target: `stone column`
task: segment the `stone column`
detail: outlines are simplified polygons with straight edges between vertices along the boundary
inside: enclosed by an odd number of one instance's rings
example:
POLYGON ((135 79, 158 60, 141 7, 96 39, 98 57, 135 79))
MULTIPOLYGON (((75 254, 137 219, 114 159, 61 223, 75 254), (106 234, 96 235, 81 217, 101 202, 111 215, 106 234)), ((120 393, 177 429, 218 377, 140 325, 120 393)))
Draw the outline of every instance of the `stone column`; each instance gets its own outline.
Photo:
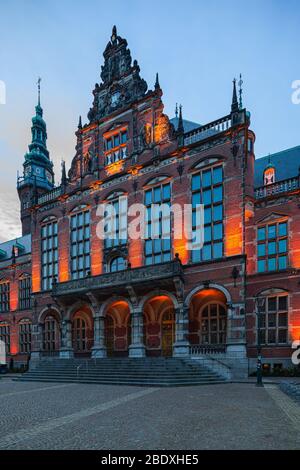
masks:
POLYGON ((135 310, 131 313, 131 344, 129 347, 129 357, 145 357, 145 347, 143 339, 143 311, 135 310))
POLYGON ((175 311, 175 342, 173 346, 173 356, 177 357, 179 356, 184 357, 189 356, 190 350, 190 344, 188 340, 188 332, 189 310, 188 308, 181 304, 175 311))
POLYGON ((35 368, 42 356, 43 344, 43 326, 42 322, 37 324, 33 324, 32 327, 32 342, 30 360, 29 367, 30 369, 35 368))
POLYGON ((241 358, 242 359, 246 358, 246 337, 245 314, 245 308, 244 304, 232 304, 228 306, 227 315, 227 330, 226 351, 226 355, 229 357, 241 358))
POLYGON ((107 352, 105 342, 105 316, 103 315, 99 315, 94 318, 94 345, 92 349, 92 357, 95 358, 103 358, 107 356, 107 352))
POLYGON ((61 358, 72 358, 74 357, 74 353, 72 345, 72 324, 70 320, 63 320, 62 322, 61 337, 61 346, 59 356, 61 358))

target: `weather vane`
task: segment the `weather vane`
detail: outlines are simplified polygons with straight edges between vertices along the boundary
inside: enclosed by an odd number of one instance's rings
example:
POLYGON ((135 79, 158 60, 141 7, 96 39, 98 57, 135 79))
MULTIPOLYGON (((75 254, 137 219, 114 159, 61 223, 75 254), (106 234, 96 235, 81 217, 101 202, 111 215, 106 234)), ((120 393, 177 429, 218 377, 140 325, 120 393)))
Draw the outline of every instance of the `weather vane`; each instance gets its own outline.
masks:
POLYGON ((239 108, 241 109, 243 108, 242 99, 242 95, 243 91, 242 86, 243 84, 242 75, 240 74, 238 85, 239 87, 239 108))
POLYGON ((39 77, 37 82, 38 86, 38 103, 40 106, 40 93, 41 87, 40 85, 42 80, 41 77, 39 77))

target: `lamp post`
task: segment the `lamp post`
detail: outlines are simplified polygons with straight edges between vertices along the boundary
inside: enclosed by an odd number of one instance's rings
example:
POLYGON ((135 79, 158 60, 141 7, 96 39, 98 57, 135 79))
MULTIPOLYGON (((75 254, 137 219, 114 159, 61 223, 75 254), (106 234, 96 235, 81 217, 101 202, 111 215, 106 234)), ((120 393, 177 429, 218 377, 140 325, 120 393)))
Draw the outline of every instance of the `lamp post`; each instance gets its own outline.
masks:
POLYGON ((256 386, 261 387, 263 387, 262 374, 262 367, 261 346, 261 312, 265 304, 265 298, 261 297, 256 297, 255 302, 255 307, 257 318, 257 381, 256 386))

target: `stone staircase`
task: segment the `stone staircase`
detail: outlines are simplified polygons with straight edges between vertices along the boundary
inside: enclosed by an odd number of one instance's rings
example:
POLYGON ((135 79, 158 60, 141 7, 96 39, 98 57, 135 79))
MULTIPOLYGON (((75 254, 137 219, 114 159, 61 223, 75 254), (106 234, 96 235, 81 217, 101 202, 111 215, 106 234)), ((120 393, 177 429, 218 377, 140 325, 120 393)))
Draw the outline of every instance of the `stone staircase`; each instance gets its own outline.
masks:
POLYGON ((225 383, 225 379, 207 367, 190 359, 172 358, 147 358, 125 358, 81 359, 45 359, 40 361, 26 373, 17 379, 17 381, 26 381, 66 383, 107 384, 142 386, 157 386, 159 387, 168 386, 206 385, 210 384, 225 383))

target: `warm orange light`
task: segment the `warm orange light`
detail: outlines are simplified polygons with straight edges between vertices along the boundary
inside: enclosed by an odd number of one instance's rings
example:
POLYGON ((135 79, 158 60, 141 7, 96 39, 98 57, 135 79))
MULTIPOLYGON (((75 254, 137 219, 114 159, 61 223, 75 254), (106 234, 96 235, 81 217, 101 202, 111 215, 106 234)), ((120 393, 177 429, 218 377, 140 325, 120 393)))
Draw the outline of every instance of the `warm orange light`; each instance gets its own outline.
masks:
POLYGON ((227 224, 225 228, 225 256, 232 256, 241 254, 242 248, 242 230, 240 226, 239 219, 235 222, 236 221, 232 220, 228 223, 227 224))
POLYGON ((182 264, 187 264, 189 260, 189 252, 187 248, 187 242, 184 236, 183 237, 182 239, 175 239, 174 242, 174 257, 177 253, 179 256, 179 258, 182 264))
POLYGON ((105 170, 108 176, 114 175, 122 170, 124 166, 124 162, 121 160, 116 162, 115 162, 106 167, 105 170))
POLYGON ((131 240, 129 246, 129 264, 130 262, 132 268, 135 268, 143 266, 143 242, 140 238, 136 240, 131 240))

